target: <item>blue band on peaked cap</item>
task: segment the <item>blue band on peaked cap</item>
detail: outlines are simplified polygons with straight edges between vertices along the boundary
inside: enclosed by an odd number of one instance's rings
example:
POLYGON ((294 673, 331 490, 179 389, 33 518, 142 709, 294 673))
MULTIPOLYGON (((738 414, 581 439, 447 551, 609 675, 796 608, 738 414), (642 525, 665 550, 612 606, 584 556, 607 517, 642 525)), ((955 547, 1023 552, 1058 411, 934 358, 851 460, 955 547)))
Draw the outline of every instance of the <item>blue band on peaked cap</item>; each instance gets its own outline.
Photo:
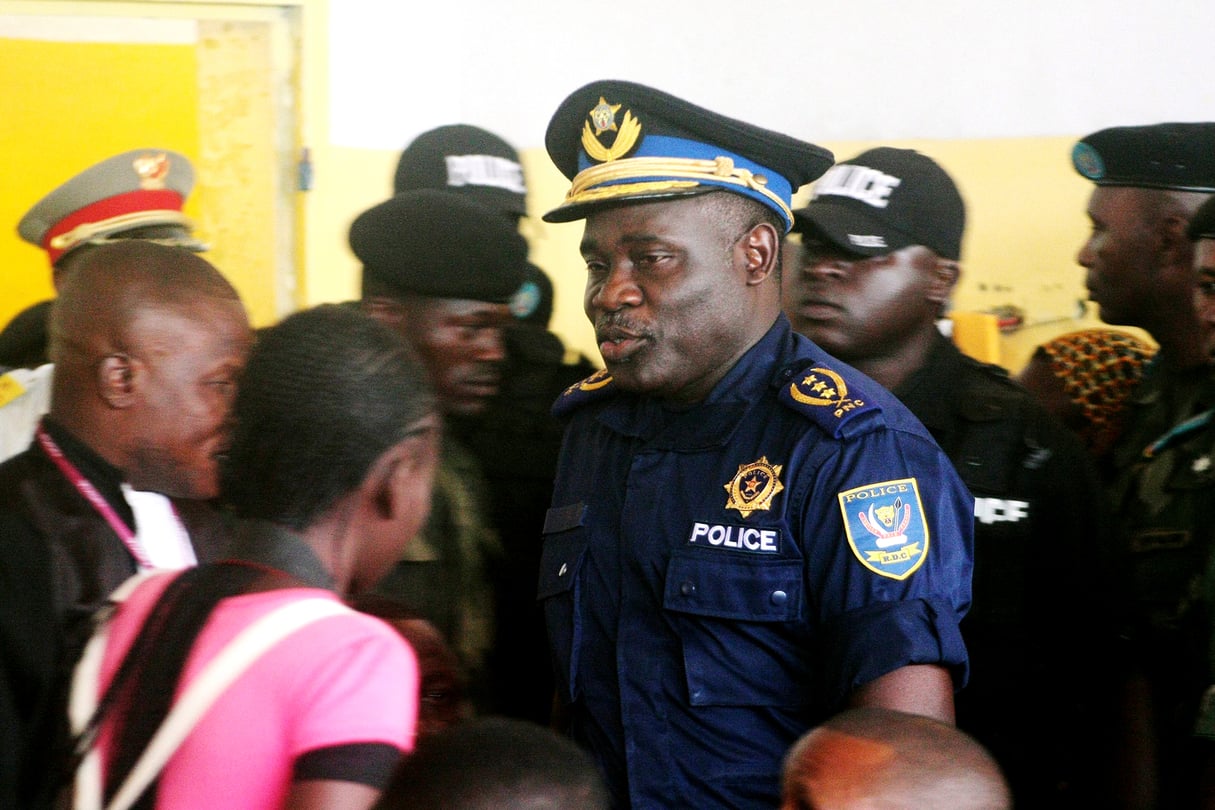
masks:
POLYGON ((698 194, 718 188, 752 198, 780 215, 789 230, 793 221, 790 209, 792 194, 801 186, 820 176, 834 162, 831 153, 821 147, 715 113, 653 88, 625 81, 605 80, 586 85, 565 99, 551 119, 546 135, 546 147, 552 160, 572 183, 563 203, 543 217, 548 222, 564 222, 582 218, 596 208, 698 194))

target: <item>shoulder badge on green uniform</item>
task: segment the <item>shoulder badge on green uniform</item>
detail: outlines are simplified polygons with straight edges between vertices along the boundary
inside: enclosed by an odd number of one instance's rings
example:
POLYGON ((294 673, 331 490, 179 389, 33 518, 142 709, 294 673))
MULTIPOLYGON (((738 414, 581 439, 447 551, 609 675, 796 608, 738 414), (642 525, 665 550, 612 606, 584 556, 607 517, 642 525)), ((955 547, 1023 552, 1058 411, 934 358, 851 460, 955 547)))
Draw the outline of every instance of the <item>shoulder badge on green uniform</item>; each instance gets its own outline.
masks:
POLYGON ((617 390, 612 377, 606 370, 599 370, 588 377, 566 388, 553 405, 552 412, 554 416, 562 416, 587 403, 615 394, 617 390))
POLYGON ((841 438, 856 435, 863 427, 873 424, 872 419, 860 417, 869 414, 881 414, 881 407, 870 400, 862 385, 854 385, 837 372, 824 366, 814 366, 794 370, 782 386, 779 396, 781 402, 809 418, 834 437, 841 438))

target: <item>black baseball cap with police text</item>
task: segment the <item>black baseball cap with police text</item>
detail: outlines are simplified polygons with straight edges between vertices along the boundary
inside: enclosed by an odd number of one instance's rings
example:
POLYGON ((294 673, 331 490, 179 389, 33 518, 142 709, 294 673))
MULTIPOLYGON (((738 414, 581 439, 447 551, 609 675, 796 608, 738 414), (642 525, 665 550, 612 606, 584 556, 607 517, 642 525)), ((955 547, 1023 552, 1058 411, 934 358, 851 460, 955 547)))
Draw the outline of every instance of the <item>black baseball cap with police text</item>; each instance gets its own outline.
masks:
POLYGON ((511 217, 526 216, 526 186, 524 174, 517 151, 502 138, 488 131, 469 124, 452 124, 435 128, 419 135, 407 146, 400 156, 394 177, 394 193, 425 188, 448 191, 463 195, 511 217))
POLYGON ((885 255, 913 245, 925 246, 944 259, 959 260, 965 223, 965 204, 953 180, 934 160, 914 150, 879 146, 831 168, 813 187, 813 195, 808 205, 796 211, 796 230, 808 237, 820 238, 849 254, 868 257, 885 255))

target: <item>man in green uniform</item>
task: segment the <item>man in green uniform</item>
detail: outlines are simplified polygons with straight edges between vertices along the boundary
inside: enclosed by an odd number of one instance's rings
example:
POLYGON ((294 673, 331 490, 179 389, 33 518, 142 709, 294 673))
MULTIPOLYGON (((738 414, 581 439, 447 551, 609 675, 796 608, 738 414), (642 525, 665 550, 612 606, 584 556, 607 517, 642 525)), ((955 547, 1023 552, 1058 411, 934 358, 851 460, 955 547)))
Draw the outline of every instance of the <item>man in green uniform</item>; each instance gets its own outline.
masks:
MULTIPOLYGON (((362 264, 362 307, 372 316, 396 330, 410 343, 426 367, 445 418, 480 414, 499 389, 504 358, 503 331, 512 318, 508 303, 524 279, 527 251, 525 241, 505 219, 490 209, 445 191, 419 190, 402 193, 360 214, 351 227, 348 241, 362 264)), ((493 643, 494 616, 490 574, 500 563, 500 542, 486 519, 485 486, 476 457, 449 433, 445 433, 429 522, 376 591, 398 601, 435 625, 459 654, 470 697, 479 710, 490 709, 489 692, 493 682, 484 669, 493 643)))
POLYGON ((1161 347, 1138 388, 1129 398, 1126 428, 1110 455, 1110 494, 1120 535, 1114 549, 1122 578, 1117 591, 1121 637, 1126 640, 1124 702, 1125 764, 1115 772, 1131 782, 1120 792, 1137 806, 1194 807, 1197 785, 1192 723, 1206 679, 1207 615, 1195 593, 1215 539, 1209 507, 1215 497, 1215 426, 1210 417, 1215 401, 1215 387, 1206 346, 1213 331, 1194 307, 1193 246, 1186 233, 1190 218, 1215 190, 1215 122, 1108 128, 1085 137, 1073 149, 1075 169, 1096 184, 1087 208, 1093 228, 1077 259, 1086 269, 1086 284, 1104 322, 1144 328, 1161 347))
MULTIPOLYGON (((1215 197, 1203 205, 1195 214, 1189 225, 1188 234, 1195 244, 1194 267, 1197 280, 1195 303, 1200 320, 1210 327, 1215 327, 1215 197)), ((1203 761, 1199 794, 1205 797, 1215 796, 1215 623, 1209 623, 1208 666, 1205 691, 1195 725, 1196 746, 1203 761)), ((1215 560, 1208 559, 1203 588, 1204 605, 1209 617, 1215 602, 1215 560)), ((1215 432, 1208 430, 1202 443, 1207 459, 1215 455, 1215 432)), ((1215 357, 1215 340, 1208 340, 1205 346, 1208 358, 1215 357)))

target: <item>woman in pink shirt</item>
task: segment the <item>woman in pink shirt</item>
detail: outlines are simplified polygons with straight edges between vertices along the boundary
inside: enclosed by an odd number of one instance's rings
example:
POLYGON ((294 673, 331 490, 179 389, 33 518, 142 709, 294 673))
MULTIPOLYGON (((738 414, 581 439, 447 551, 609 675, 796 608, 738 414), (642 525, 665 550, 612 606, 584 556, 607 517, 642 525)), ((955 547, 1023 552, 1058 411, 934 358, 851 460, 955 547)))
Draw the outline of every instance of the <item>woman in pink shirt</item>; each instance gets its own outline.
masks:
POLYGON ((352 309, 329 305, 300 313, 263 332, 250 357, 234 406, 234 429, 223 467, 223 497, 240 519, 230 559, 182 573, 156 575, 137 585, 112 617, 100 665, 99 709, 94 722, 106 803, 117 793, 176 700, 244 628, 286 604, 308 600, 321 605, 325 616, 285 636, 257 658, 216 698, 133 807, 363 810, 375 801, 402 753, 412 750, 418 703, 418 675, 415 657, 400 635, 382 621, 346 608, 341 599, 371 586, 381 578, 425 520, 437 455, 438 419, 424 373, 394 334, 352 309))

